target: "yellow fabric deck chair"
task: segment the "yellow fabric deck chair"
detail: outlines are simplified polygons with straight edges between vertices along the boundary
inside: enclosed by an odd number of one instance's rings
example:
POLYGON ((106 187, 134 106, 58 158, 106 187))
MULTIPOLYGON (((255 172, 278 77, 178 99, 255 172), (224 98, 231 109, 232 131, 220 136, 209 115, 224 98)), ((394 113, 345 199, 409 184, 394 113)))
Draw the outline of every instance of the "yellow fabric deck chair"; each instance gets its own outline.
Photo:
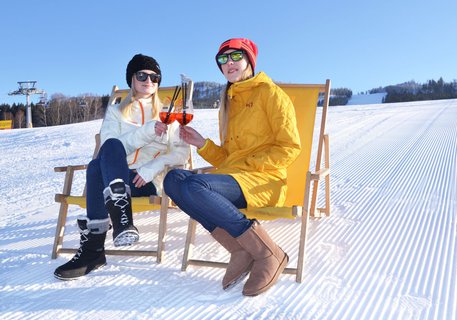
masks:
MULTIPOLYGON (((295 107, 297 122, 301 140, 302 150, 299 156, 288 169, 288 187, 285 205, 281 207, 265 207, 254 210, 241 210, 248 218, 260 220, 295 219, 301 223, 299 240, 297 240, 298 254, 297 266, 293 268, 286 268, 284 273, 296 275, 296 281, 301 282, 302 278, 305 254, 308 222, 310 216, 319 217, 330 215, 330 180, 329 147, 329 138, 325 131, 325 126, 329 100, 330 86, 330 79, 324 84, 278 84, 282 89, 289 95, 295 107), (323 93, 323 105, 319 133, 317 141, 317 151, 315 167, 314 171, 309 170, 311 154, 313 145, 314 128, 318 101, 320 93, 323 93), (316 209, 319 186, 319 182, 325 178, 325 207, 316 209), (325 150, 325 156, 324 167, 321 168, 322 156, 325 150)), ((182 262, 182 271, 186 270, 189 265, 218 267, 225 268, 227 263, 191 258, 195 240, 197 222, 190 218, 188 227, 182 262)))
MULTIPOLYGON (((65 172, 64 184, 62 194, 55 194, 55 201, 61 204, 60 206, 52 254, 52 259, 55 259, 61 253, 75 253, 78 248, 67 248, 63 247, 63 243, 65 232, 65 228, 68 210, 68 205, 76 205, 82 208, 86 208, 85 187, 82 195, 73 195, 71 194, 74 175, 75 171, 87 169, 87 165, 70 165, 66 166, 53 168, 55 172, 65 172)), ((167 222, 167 214, 170 203, 168 196, 163 192, 162 197, 158 196, 142 197, 132 197, 132 211, 135 213, 147 211, 160 210, 158 237, 157 250, 135 250, 133 247, 128 249, 109 249, 104 251, 107 255, 155 256, 158 263, 162 262, 167 222)), ((114 86, 107 106, 120 103, 128 94, 128 89, 120 89, 116 86, 114 86)), ((174 91, 175 87, 159 87, 159 95, 163 103, 169 103, 174 91)), ((98 133, 95 137, 96 141, 96 146, 94 150, 93 159, 97 156, 100 146, 100 138, 98 133)), ((190 157, 185 167, 192 168, 192 158, 190 157)), ((181 92, 177 100, 182 98, 181 92)))

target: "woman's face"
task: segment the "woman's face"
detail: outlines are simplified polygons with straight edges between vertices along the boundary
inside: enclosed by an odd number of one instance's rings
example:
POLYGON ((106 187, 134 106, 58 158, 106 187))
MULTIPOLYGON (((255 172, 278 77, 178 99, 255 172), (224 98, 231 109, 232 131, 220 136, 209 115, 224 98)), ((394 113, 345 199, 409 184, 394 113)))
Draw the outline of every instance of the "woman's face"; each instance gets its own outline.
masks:
POLYGON ((133 76, 132 84, 136 92, 136 97, 139 98, 146 98, 151 96, 152 95, 157 91, 158 87, 158 83, 154 82, 151 81, 151 76, 150 78, 149 74, 155 74, 153 71, 149 70, 141 70, 136 73, 133 76), (140 73, 146 74, 148 75, 144 81, 142 81, 138 80, 137 74, 142 74, 140 73))
MULTIPOLYGON (((221 65, 221 68, 224 75, 227 80, 228 81, 232 83, 237 82, 243 80, 243 74, 245 70, 248 66, 248 62, 246 54, 244 54, 242 59, 238 61, 234 61, 229 57, 227 63, 221 65)), ((224 50, 223 54, 228 54, 232 52, 238 50, 230 49, 229 49, 225 51, 224 50)))

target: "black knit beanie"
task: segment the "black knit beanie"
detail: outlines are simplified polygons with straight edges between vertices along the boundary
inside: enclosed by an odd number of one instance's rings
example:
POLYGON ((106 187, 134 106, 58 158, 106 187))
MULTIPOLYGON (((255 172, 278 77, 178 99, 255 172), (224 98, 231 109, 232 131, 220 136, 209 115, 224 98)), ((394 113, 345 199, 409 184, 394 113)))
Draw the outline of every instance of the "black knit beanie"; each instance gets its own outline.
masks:
POLYGON ((160 66, 154 58, 140 54, 136 54, 130 61, 127 66, 126 73, 126 80, 129 87, 131 87, 132 77, 135 72, 142 70, 150 70, 154 72, 160 76, 158 84, 160 87, 161 79, 162 81, 160 66))

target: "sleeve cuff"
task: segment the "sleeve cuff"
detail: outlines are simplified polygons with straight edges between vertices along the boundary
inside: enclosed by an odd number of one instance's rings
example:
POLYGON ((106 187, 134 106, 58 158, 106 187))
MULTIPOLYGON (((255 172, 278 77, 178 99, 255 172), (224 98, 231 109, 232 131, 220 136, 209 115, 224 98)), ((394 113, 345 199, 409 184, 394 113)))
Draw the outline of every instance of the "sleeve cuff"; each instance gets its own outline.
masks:
POLYGON ((210 139, 207 138, 205 141, 205 143, 201 148, 197 149, 198 154, 199 153, 205 150, 207 147, 209 143, 210 139))

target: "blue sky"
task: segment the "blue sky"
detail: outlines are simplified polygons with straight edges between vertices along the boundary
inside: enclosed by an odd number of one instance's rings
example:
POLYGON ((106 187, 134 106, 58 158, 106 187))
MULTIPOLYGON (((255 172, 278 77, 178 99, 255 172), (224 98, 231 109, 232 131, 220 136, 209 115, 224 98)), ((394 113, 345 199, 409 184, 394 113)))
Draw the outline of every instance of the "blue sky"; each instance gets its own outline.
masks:
MULTIPOLYGON (((163 85, 176 85, 182 72, 197 81, 225 82, 213 59, 221 42, 232 37, 248 37, 258 44, 259 50, 256 71, 264 71, 276 81, 296 83, 322 83, 328 78, 332 80, 332 87, 347 87, 355 93, 377 87, 413 80, 420 83, 441 77, 447 82, 457 79, 457 18, 457 1, 453 0, 375 0, 371 1, 353 0, 329 0, 325 1, 287 0, 278 1, 256 0, 239 2, 210 0, 180 1, 175 0, 159 1, 83 0, 75 1, 53 0, 6 0, 0 2, 0 38, 2 42, 0 53, 0 103, 25 102, 24 96, 8 96, 8 92, 16 90, 18 81, 36 80, 39 88, 51 95, 57 93, 74 96, 86 93, 109 94, 113 84, 126 88, 125 67, 134 54, 141 53, 156 57, 163 71, 163 85)), ((39 100, 36 95, 31 101, 39 100)))

